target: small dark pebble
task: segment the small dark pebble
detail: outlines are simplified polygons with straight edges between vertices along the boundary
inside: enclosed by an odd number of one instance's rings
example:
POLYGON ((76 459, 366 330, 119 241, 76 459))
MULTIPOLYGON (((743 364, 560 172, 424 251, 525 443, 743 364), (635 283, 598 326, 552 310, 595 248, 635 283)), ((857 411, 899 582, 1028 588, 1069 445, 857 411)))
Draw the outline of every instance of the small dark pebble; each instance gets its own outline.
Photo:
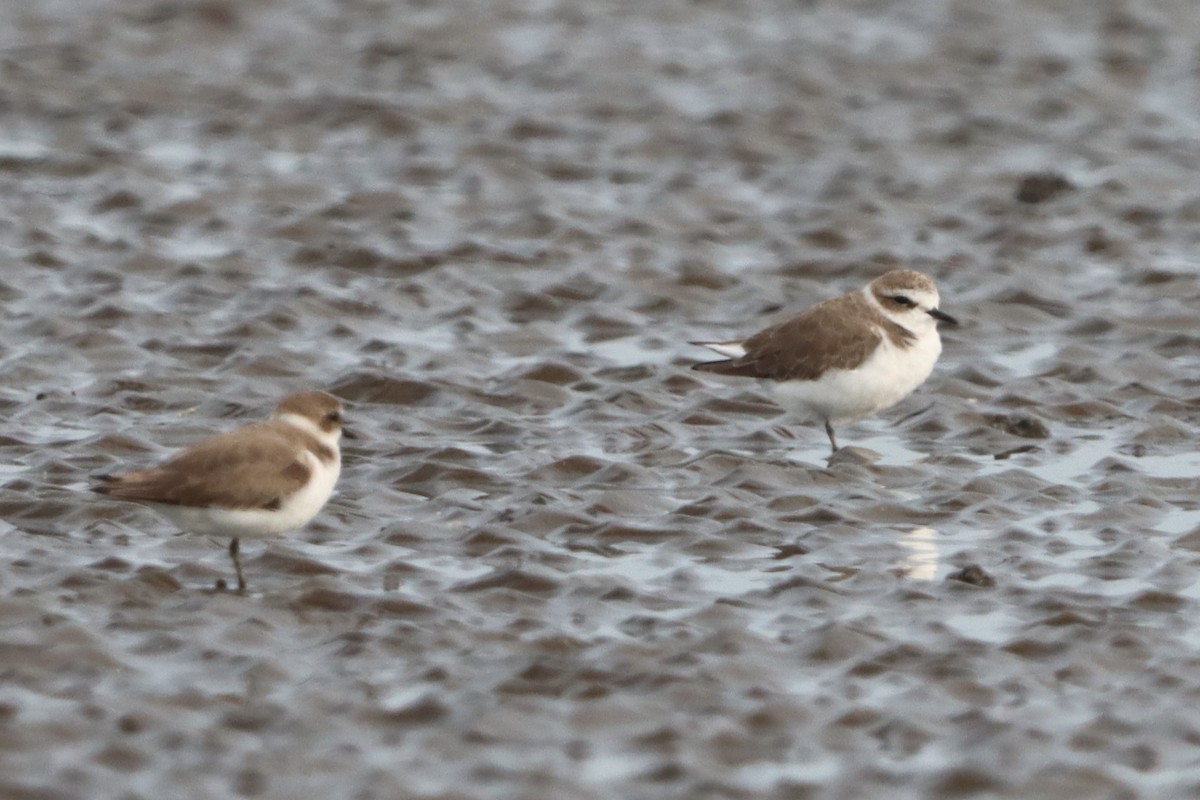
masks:
POLYGON ((1041 450, 1037 445, 1030 444, 1019 446, 993 455, 995 460, 1005 460, 1014 455, 1041 450))
POLYGON ((1018 201, 1033 204, 1046 201, 1066 191, 1074 190, 1074 186, 1067 178, 1056 172, 1027 173, 1020 181, 1015 196, 1018 201))
POLYGON ((981 587, 991 587, 995 586, 995 580, 981 567, 974 564, 970 564, 948 575, 946 579, 981 587))
POLYGON ((795 543, 790 543, 776 547, 776 553, 774 557, 775 560, 781 560, 801 555, 805 555, 809 553, 809 548, 803 545, 795 543))
POLYGON ((1031 416, 1016 414, 1008 415, 1002 414, 986 415, 985 420, 989 426, 1018 437, 1032 439, 1048 439, 1050 435, 1048 428, 1039 420, 1031 416))

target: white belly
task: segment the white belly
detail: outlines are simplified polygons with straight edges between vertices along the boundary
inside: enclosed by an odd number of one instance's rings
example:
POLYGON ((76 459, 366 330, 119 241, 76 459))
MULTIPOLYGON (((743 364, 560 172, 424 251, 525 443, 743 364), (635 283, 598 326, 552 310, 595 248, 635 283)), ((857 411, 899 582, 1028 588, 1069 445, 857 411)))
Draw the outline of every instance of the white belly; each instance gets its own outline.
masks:
POLYGON ((214 507, 193 507, 159 504, 147 504, 185 532, 213 536, 254 538, 276 536, 302 527, 316 515, 329 499, 340 473, 340 456, 327 466, 310 452, 306 452, 311 472, 309 481, 296 493, 283 499, 278 510, 256 509, 243 509, 233 510, 214 507))
POLYGON ((935 329, 921 335, 909 348, 898 348, 885 338, 877 350, 860 366, 851 370, 835 370, 827 372, 818 380, 781 382, 774 385, 775 401, 801 418, 829 423, 836 425, 855 421, 893 405, 908 395, 928 378, 941 352, 941 341, 935 329))

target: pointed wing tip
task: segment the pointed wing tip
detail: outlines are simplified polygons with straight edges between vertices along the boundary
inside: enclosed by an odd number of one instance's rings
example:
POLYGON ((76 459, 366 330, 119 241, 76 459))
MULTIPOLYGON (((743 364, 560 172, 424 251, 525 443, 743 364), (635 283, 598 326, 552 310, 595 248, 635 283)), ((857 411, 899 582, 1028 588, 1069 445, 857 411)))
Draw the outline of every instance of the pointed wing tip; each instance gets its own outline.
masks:
POLYGON ((107 495, 111 493, 114 484, 118 482, 120 476, 110 473, 97 473, 89 476, 92 483, 89 487, 90 491, 98 494, 107 495))
POLYGON ((146 501, 155 502, 156 498, 146 495, 144 483, 140 479, 144 473, 138 472, 108 473, 94 474, 90 476, 94 482, 88 489, 94 493, 119 500, 140 501, 146 501))
POLYGON ((712 351, 729 359, 736 359, 746 356, 746 351, 744 342, 740 341, 716 342, 692 341, 688 343, 695 346, 703 347, 712 351))

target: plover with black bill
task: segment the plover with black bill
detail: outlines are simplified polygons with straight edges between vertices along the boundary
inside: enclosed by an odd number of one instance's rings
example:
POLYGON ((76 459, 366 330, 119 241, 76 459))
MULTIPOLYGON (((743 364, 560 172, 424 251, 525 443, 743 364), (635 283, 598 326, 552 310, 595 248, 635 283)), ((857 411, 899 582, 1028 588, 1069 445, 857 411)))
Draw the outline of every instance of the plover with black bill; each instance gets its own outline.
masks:
POLYGON ((246 585, 240 564, 239 539, 274 537, 302 527, 319 512, 331 495, 341 470, 340 439, 343 433, 343 405, 337 398, 318 390, 290 395, 279 403, 271 418, 198 442, 159 465, 149 469, 99 476, 93 490, 109 497, 146 504, 186 532, 230 539, 229 551, 236 573, 238 592, 244 592, 246 585))
POLYGON ((747 339, 723 342, 691 342, 714 351, 726 359, 695 364, 694 369, 720 375, 757 378, 770 383, 777 403, 804 420, 822 422, 834 453, 838 448, 833 426, 856 421, 898 403, 927 379, 942 350, 938 322, 956 325, 958 321, 939 309, 939 293, 933 280, 921 272, 905 269, 888 271, 862 289, 822 302, 747 339))

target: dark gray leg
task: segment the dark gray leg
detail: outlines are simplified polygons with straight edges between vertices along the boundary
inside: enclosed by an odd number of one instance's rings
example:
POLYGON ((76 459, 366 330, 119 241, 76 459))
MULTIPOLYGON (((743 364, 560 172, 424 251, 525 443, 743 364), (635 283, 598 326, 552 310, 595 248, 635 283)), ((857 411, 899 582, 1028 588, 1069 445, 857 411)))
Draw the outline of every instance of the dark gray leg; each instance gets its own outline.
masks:
POLYGON ((825 430, 828 436, 834 454, 839 449, 835 438, 834 431, 829 421, 825 420, 825 430))
POLYGON ((229 548, 229 552, 235 568, 237 580, 238 592, 244 594, 246 587, 240 563, 240 552, 239 539, 235 537, 232 540, 229 548))

